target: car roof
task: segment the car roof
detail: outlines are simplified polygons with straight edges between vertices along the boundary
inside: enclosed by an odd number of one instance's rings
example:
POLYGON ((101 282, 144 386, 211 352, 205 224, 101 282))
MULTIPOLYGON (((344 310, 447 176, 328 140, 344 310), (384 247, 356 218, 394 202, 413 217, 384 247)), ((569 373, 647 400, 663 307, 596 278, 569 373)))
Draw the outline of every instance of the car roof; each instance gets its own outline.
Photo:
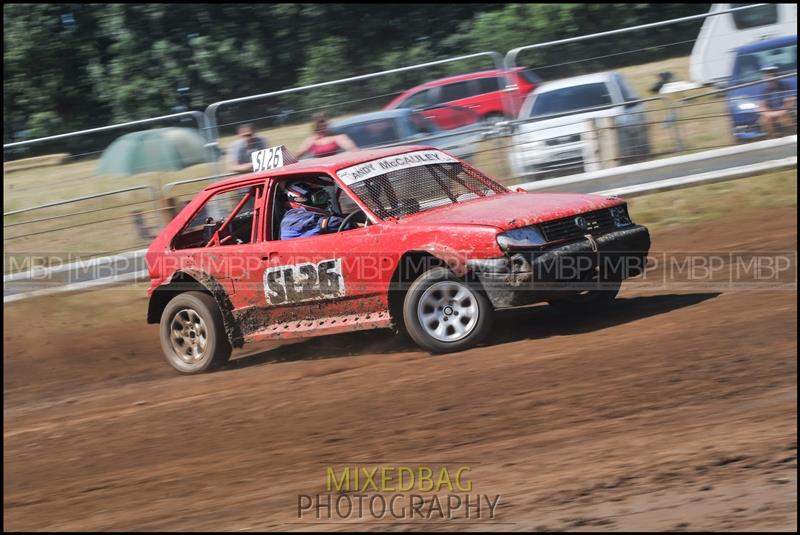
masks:
POLYGON ((797 34, 789 36, 784 36, 762 40, 739 47, 736 50, 737 53, 746 53, 755 52, 771 48, 777 46, 793 44, 797 42, 797 34))
MULTIPOLYGON (((424 88, 428 88, 446 84, 448 83, 468 80, 500 75, 502 71, 495 69, 469 73, 442 78, 434 80, 416 86, 412 89, 424 88)), ((516 67, 510 71, 513 72, 518 72, 526 67, 516 67)))
POLYGON ((604 72, 602 73, 596 73, 566 78, 549 82, 545 82, 536 88, 535 93, 538 94, 552 90, 581 85, 595 83, 608 83, 617 72, 604 72))
POLYGON ((390 118, 392 119, 402 117, 411 114, 413 110, 406 108, 397 108, 389 110, 372 112, 357 115, 336 121, 331 123, 331 128, 339 128, 358 123, 390 118))
POLYGON ((404 145, 392 147, 350 151, 322 158, 315 158, 304 160, 275 169, 254 173, 248 173, 210 184, 203 191, 214 190, 241 183, 243 185, 269 177, 275 178, 303 173, 327 173, 332 174, 341 169, 376 159, 419 150, 442 150, 428 145, 404 145))

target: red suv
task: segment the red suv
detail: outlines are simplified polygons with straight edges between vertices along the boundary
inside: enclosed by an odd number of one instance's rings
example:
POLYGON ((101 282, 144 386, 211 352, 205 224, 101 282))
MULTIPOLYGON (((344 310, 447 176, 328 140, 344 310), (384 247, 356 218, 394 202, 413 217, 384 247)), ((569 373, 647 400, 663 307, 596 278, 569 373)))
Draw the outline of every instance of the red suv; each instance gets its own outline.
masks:
POLYGON ((504 81, 500 70, 494 70, 472 73, 434 80, 407 90, 391 101, 384 109, 409 108, 426 110, 426 116, 434 120, 440 128, 449 129, 463 126, 464 113, 456 113, 457 108, 467 108, 474 112, 484 121, 495 122, 506 117, 512 118, 516 116, 526 96, 541 83, 541 79, 531 71, 523 67, 518 67, 506 72, 515 88, 509 92, 510 98, 508 104, 512 109, 505 109, 503 103, 504 81))

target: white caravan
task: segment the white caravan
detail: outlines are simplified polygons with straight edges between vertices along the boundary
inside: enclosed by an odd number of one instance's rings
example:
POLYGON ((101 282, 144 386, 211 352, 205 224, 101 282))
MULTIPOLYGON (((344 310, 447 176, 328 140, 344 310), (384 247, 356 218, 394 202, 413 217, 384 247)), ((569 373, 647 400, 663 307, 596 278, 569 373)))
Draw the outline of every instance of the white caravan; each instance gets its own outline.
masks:
MULTIPOLYGON (((730 75, 734 59, 734 51, 737 47, 764 39, 797 34, 797 4, 768 4, 760 6, 706 18, 693 48, 690 60, 689 76, 694 83, 711 84, 730 75)), ((713 4, 709 13, 745 6, 748 4, 713 4)))

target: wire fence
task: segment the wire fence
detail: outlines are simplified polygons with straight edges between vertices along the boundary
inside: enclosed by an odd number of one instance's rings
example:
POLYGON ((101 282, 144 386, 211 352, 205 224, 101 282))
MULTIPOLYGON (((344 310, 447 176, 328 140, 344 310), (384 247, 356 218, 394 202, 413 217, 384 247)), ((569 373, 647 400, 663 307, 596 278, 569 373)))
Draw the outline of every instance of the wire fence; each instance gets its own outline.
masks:
MULTIPOLYGON (((760 86, 760 80, 712 91, 700 88, 673 95, 661 95, 656 88, 667 70, 677 79, 688 79, 687 47, 695 40, 665 37, 664 43, 629 49, 618 34, 648 31, 645 26, 522 47, 505 55, 485 52, 214 103, 204 113, 190 112, 4 145, 4 251, 11 256, 38 251, 83 251, 90 256, 145 247, 162 228, 205 184, 232 175, 228 164, 237 126, 250 122, 269 145, 285 145, 293 153, 312 132, 310 121, 314 113, 326 112, 335 131, 347 133, 361 148, 410 144, 429 144, 464 158, 505 184, 547 179, 739 143, 797 132, 796 101, 780 119, 767 119, 759 106, 765 95, 758 89, 733 98, 734 90, 760 86), (597 65, 614 61, 624 87, 609 77, 605 104, 549 114, 532 114, 525 104, 535 86, 552 79, 547 73, 601 76, 597 65), (109 172, 124 166, 122 161, 106 161, 112 144, 122 136, 176 127, 193 132, 193 151, 170 156, 178 162, 175 168, 136 169, 133 162, 121 176, 109 172), (536 52, 559 45, 559 60, 544 64, 536 61, 536 52), (663 59, 641 65, 635 60, 645 53, 658 55, 663 59), (430 83, 417 93, 407 91, 419 84, 456 76, 447 83, 430 83), (390 112, 410 108, 410 113, 390 112)), ((691 17, 656 24, 666 27, 702 23, 705 17, 691 17)), ((140 160, 167 159, 156 142, 140 160)), ((796 79, 796 44, 794 69, 778 78, 796 79)))

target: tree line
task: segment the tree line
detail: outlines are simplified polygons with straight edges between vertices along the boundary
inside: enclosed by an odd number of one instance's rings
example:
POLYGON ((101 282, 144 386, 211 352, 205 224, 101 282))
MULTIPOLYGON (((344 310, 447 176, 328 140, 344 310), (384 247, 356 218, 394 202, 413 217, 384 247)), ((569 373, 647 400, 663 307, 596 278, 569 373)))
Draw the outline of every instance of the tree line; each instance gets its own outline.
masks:
MULTIPOLYGON (((4 143, 161 115, 184 109, 202 110, 211 102, 489 50, 503 53, 518 46, 705 12, 710 4, 270 4, 4 4, 4 143)), ((639 63, 688 53, 702 23, 698 22, 632 34, 626 37, 543 49, 519 58, 546 80, 583 71, 639 63)), ((484 60, 371 80, 367 83, 337 86, 325 91, 291 94, 270 104, 275 110, 312 108, 326 102, 356 101, 405 89, 426 80, 464 70, 492 67, 484 60)), ((272 113, 268 110, 244 109, 243 114, 272 113)))

